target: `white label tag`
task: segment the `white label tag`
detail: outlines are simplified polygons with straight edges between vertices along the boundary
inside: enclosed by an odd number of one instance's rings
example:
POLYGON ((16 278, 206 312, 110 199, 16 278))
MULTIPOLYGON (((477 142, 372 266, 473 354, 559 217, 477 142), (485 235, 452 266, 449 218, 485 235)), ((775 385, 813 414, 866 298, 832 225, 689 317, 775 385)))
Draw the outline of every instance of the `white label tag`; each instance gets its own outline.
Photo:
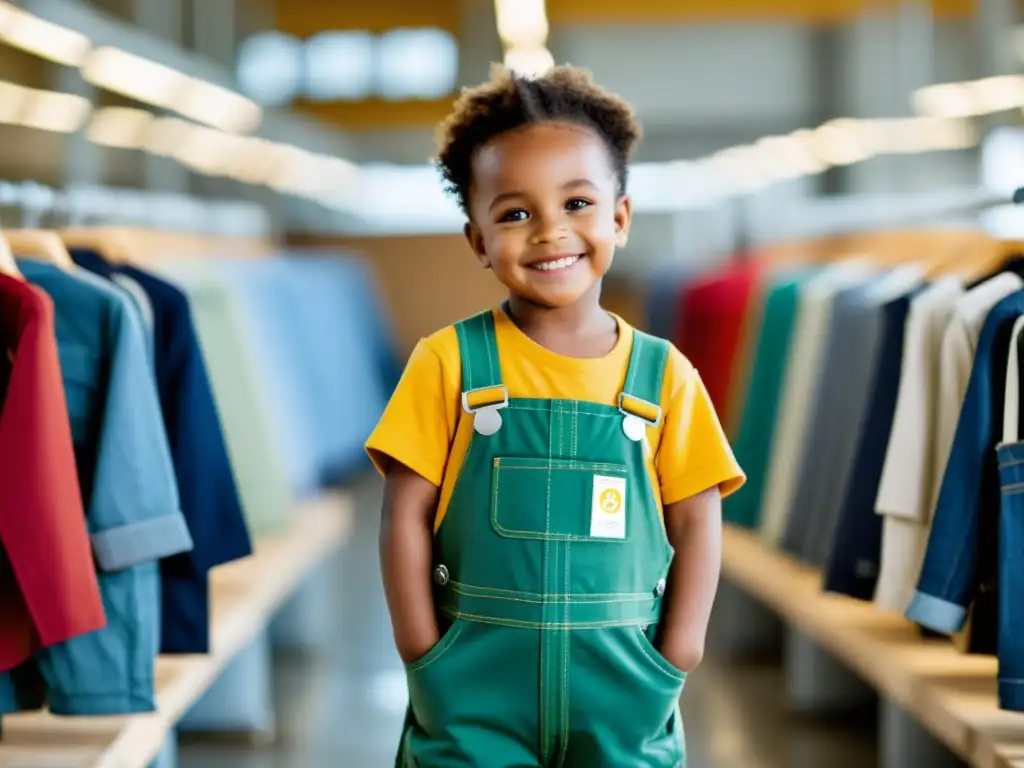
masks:
POLYGON ((590 536, 596 538, 624 539, 626 535, 626 478, 595 475, 593 481, 593 488, 590 536))

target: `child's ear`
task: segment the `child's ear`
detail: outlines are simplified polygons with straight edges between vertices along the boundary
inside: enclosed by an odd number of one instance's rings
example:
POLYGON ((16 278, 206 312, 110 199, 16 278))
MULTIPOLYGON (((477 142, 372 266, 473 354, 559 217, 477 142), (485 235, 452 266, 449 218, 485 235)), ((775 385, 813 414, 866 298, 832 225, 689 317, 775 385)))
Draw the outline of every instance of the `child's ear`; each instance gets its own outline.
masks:
POLYGON ((632 207, 631 200, 628 195, 622 195, 617 202, 615 210, 616 246, 622 248, 627 244, 632 214, 632 207))
POLYGON ((473 252, 481 266, 485 268, 490 268, 490 263, 487 255, 483 238, 479 228, 471 221, 467 221, 464 227, 464 234, 473 252))

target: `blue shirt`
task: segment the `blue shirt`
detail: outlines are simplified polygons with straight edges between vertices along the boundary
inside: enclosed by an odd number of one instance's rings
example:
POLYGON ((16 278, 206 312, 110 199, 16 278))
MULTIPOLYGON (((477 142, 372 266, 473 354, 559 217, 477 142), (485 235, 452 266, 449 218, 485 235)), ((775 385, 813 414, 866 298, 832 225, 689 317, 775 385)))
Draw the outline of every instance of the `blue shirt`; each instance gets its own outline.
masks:
POLYGON ((168 438, 182 509, 194 545, 192 551, 161 561, 162 601, 161 653, 207 653, 209 649, 209 571, 215 566, 248 556, 252 547, 202 353, 198 343, 187 298, 179 289, 144 271, 130 266, 113 268, 96 253, 75 250, 72 254, 77 263, 109 279, 116 272, 130 276, 145 292, 153 311, 154 367, 163 421, 168 438))
POLYGON ((104 629, 40 650, 36 658, 46 684, 50 710, 59 715, 95 715, 136 713, 154 710, 154 667, 159 648, 159 561, 191 550, 192 542, 180 508, 174 473, 156 391, 139 322, 128 298, 118 289, 85 272, 68 273, 47 263, 18 261, 25 278, 49 293, 55 305, 55 325, 64 385, 86 515, 98 567, 98 579, 108 624, 104 629))

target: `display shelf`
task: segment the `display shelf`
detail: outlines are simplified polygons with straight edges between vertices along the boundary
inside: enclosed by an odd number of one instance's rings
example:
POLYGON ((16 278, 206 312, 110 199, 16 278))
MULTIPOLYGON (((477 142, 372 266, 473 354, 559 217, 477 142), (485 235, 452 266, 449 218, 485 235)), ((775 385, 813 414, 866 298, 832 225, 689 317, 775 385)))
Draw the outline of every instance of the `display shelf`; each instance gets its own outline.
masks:
POLYGON ((331 493, 297 505, 288 527, 280 533, 257 541, 253 556, 218 568, 211 573, 211 654, 159 657, 156 669, 157 711, 149 714, 113 717, 57 717, 44 712, 24 713, 3 717, 3 738, 0 744, 0 768, 145 768, 159 754, 166 738, 180 718, 208 690, 231 659, 264 629, 280 606, 318 564, 340 548, 352 530, 352 511, 349 497, 342 493, 331 493))
POLYGON ((952 751, 977 768, 1024 768, 1024 715, 1000 710, 997 701, 997 663, 994 657, 961 654, 948 639, 924 639, 915 625, 897 613, 880 611, 871 603, 822 592, 820 572, 769 549, 755 533, 726 525, 723 543, 723 575, 736 585, 778 614, 789 626, 807 635, 879 692, 907 710, 952 751))

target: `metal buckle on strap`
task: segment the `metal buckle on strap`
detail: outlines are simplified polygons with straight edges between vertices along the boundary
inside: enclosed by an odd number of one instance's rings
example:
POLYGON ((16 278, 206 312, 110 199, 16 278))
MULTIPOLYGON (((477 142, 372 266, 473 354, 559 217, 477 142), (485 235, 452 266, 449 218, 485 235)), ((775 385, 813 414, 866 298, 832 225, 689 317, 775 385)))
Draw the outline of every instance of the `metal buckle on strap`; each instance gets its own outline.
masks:
POLYGON ((662 408, 658 405, 621 391, 618 401, 618 410, 626 416, 633 416, 653 427, 659 427, 662 417, 662 408))
POLYGON ((465 412, 471 414, 487 408, 496 409, 504 408, 508 405, 509 397, 507 388, 501 384, 497 386, 484 387, 466 391, 462 393, 462 405, 465 412), (479 395, 473 399, 477 401, 475 405, 470 404, 470 395, 479 395))

